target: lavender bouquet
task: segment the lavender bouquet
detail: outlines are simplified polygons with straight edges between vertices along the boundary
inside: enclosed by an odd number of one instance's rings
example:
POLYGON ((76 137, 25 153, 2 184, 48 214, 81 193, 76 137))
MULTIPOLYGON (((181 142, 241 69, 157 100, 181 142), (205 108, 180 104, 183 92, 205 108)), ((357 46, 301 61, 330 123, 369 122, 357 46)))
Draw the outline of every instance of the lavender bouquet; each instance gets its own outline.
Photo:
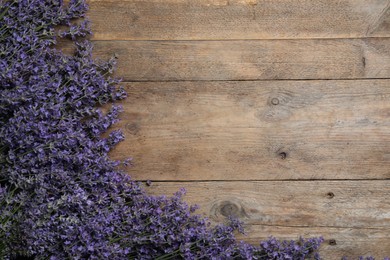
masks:
POLYGON ((233 233, 242 229, 241 223, 232 219, 225 225, 210 226, 206 219, 194 213, 196 207, 188 205, 181 199, 185 192, 181 190, 171 197, 147 195, 141 185, 119 170, 119 164, 129 164, 110 160, 107 153, 124 138, 120 131, 107 132, 111 125, 117 122, 121 108, 114 102, 126 97, 126 92, 118 86, 119 81, 111 76, 115 63, 115 58, 103 63, 92 59, 92 44, 84 38, 90 33, 88 21, 82 19, 88 7, 83 0, 72 0, 66 5, 60 0, 0 0, 0 259, 17 259, 24 256, 33 259, 247 259, 298 259, 319 258, 317 250, 322 242, 322 238, 294 241, 281 241, 271 238, 255 246, 236 241, 233 233), (75 51, 71 56, 56 49, 58 38, 68 38, 74 43, 75 51), (111 109, 103 114, 102 105, 111 105, 111 109), (107 137, 103 138, 102 134, 108 132, 107 137), (58 30, 58 26, 67 29, 58 30))

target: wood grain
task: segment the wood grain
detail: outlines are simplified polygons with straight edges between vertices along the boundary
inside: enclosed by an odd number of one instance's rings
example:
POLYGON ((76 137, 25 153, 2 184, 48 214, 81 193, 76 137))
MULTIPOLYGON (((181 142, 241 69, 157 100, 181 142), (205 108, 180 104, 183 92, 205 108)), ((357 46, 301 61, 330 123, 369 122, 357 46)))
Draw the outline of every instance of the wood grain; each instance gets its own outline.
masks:
POLYGON ((365 39, 299 40, 232 41, 95 41, 95 53, 97 57, 108 58, 116 53, 119 59, 118 70, 117 74, 127 81, 140 81, 225 80, 254 80, 277 79, 349 79, 372 78, 390 78, 390 38, 365 39))
POLYGON ((286 179, 383 179, 390 178, 390 80, 359 80, 354 81, 294 81, 220 82, 170 82, 126 83, 129 96, 123 103, 125 112, 121 115, 122 121, 116 126, 125 130, 126 139, 110 154, 117 159, 133 156, 135 166, 128 171, 135 179, 170 180, 263 180, 286 179))
POLYGON ((209 182, 153 182, 147 190, 150 194, 172 194, 182 187, 186 188, 187 192, 185 199, 189 204, 198 204, 201 208, 199 212, 215 222, 222 222, 230 215, 237 217, 249 225, 281 226, 296 227, 326 227, 349 228, 366 228, 370 227, 390 229, 390 203, 388 199, 390 195, 390 180, 367 181, 363 180, 355 181, 336 181, 239 181, 229 182, 225 181, 209 182))
MULTIPOLYGON (((91 0, 89 14, 94 32, 95 56, 105 59, 115 54, 119 59, 117 75, 124 79, 129 96, 122 104, 125 111, 117 128, 123 129, 127 139, 110 154, 113 159, 124 159, 130 156, 134 157, 134 166, 127 171, 136 180, 156 180, 146 191, 153 195, 172 194, 182 187, 187 189, 186 202, 201 205, 200 212, 214 223, 224 222, 230 213, 244 221, 248 235, 237 237, 254 244, 272 235, 281 239, 296 239, 300 236, 309 237, 322 235, 327 240, 320 250, 324 259, 339 259, 346 254, 352 259, 362 255, 371 255, 381 259, 390 254, 390 6, 387 0, 138 0, 91 0)), ((73 48, 63 42, 61 48, 68 52, 73 48)))
POLYGON ((299 38, 334 38, 385 37, 390 37, 390 22, 389 1, 385 0, 288 0, 279 1, 257 0, 153 0, 120 0, 91 0, 89 16, 93 22, 94 39, 99 40, 208 40, 235 39, 276 39, 299 38))
POLYGON ((390 255, 390 221, 390 204, 388 199, 390 195, 390 181, 270 181, 216 182, 155 182, 147 190, 151 195, 174 194, 181 186, 187 189, 185 200, 191 204, 198 204, 200 208, 199 213, 207 217, 214 223, 220 223, 225 221, 228 215, 233 215, 244 221, 248 236, 239 236, 239 238, 254 244, 272 235, 281 239, 296 239, 300 236, 310 237, 322 235, 326 240, 325 244, 321 247, 321 252, 326 259, 338 259, 345 254, 351 257, 370 254, 379 257, 390 255), (329 243, 333 239, 337 244, 329 243))
POLYGON ((373 256, 381 260, 390 255, 390 248, 389 244, 390 238, 390 230, 386 228, 341 228, 319 227, 284 227, 274 226, 248 225, 246 228, 248 235, 246 236, 237 236, 237 238, 258 246, 259 242, 271 236, 281 239, 292 240, 297 240, 300 236, 306 238, 319 236, 323 236, 325 240, 319 251, 323 259, 340 259, 344 256, 348 256, 348 259, 358 259, 359 256, 373 256))

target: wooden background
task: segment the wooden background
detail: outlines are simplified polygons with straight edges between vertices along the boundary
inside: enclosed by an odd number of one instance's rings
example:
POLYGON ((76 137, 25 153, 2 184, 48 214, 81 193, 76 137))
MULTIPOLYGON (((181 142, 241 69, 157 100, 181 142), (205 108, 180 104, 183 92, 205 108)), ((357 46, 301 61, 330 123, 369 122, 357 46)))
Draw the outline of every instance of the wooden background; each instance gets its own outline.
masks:
POLYGON ((214 222, 222 222, 230 213, 245 221, 248 234, 239 238, 255 244, 271 235, 284 239, 295 239, 302 235, 307 237, 323 235, 326 241, 320 250, 326 259, 337 259, 344 255, 353 257, 370 254, 380 258, 390 254, 390 0, 91 0, 89 16, 93 25, 96 56, 106 58, 115 54, 119 59, 117 75, 123 78, 130 97, 122 104, 126 108, 118 127, 124 129, 126 138, 111 155, 115 160, 134 156, 134 167, 127 171, 134 179, 155 181, 148 191, 154 194, 172 194, 182 186, 188 189, 187 201, 201 205, 201 212, 214 222))

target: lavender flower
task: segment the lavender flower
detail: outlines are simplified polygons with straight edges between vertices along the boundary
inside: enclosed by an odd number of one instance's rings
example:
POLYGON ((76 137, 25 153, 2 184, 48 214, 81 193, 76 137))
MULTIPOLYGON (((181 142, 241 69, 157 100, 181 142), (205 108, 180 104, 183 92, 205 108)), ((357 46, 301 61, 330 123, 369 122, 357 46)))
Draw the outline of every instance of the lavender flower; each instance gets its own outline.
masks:
POLYGON ((16 0, 0 2, 0 239, 0 256, 6 259, 24 256, 39 259, 242 259, 305 259, 314 255, 322 242, 322 238, 294 241, 277 241, 273 237, 256 247, 236 240, 233 233, 242 229, 241 223, 231 219, 227 224, 211 227, 207 220, 194 213, 196 207, 187 205, 182 199, 185 192, 181 190, 171 197, 147 195, 141 185, 117 168, 121 162, 112 161, 107 154, 124 137, 120 131, 113 131, 105 138, 101 137, 118 119, 121 108, 113 103, 127 96, 117 79, 109 77, 115 66, 115 58, 105 62, 99 62, 92 59, 92 43, 81 40, 91 32, 87 21, 75 25, 73 19, 83 17, 88 8, 84 0, 71 0, 67 6, 60 0, 16 0), (75 44, 75 54, 67 55, 55 49, 57 25, 68 26, 68 30, 62 31, 58 36, 70 38, 75 44), (111 111, 102 113, 101 105, 112 103, 111 111))

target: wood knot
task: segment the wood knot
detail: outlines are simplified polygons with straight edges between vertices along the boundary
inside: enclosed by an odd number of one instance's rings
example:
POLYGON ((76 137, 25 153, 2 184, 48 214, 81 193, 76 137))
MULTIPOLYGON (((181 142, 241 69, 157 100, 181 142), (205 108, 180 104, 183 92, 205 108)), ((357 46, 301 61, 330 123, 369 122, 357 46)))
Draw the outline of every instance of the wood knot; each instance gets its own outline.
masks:
POLYGON ((127 125, 126 123, 125 129, 130 133, 134 135, 136 135, 140 130, 140 128, 138 124, 136 123, 128 123, 127 125))
POLYGON ((223 204, 220 209, 220 213, 224 216, 227 217, 232 216, 237 217, 239 215, 239 211, 240 211, 238 206, 232 203, 228 202, 224 204, 223 204))
POLYGON ((335 239, 330 239, 329 241, 329 245, 333 245, 331 246, 337 245, 337 243, 335 239))
POLYGON ((230 201, 223 201, 214 205, 212 211, 214 211, 215 216, 218 218, 218 214, 219 216, 228 217, 237 217, 235 218, 242 217, 248 217, 245 211, 242 206, 237 203, 230 201))

